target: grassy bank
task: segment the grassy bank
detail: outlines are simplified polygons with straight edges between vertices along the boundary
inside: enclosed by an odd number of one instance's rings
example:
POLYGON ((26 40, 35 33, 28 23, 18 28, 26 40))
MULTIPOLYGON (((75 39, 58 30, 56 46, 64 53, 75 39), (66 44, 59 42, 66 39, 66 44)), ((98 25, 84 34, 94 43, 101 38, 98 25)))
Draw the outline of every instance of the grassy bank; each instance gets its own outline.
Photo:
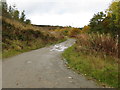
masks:
POLYGON ((45 28, 34 26, 30 24, 29 25, 12 19, 4 17, 3 17, 1 18, 0 19, 1 21, 2 19, 2 57, 5 58, 9 57, 25 52, 36 49, 40 48, 53 44, 61 42, 65 40, 64 36, 62 34, 54 32, 55 31, 47 31, 43 29, 45 28))
POLYGON ((67 49, 63 54, 63 55, 67 61, 69 66, 80 73, 84 73, 83 74, 92 78, 100 82, 105 86, 118 87, 118 61, 119 63, 118 54, 118 36, 114 37, 113 37, 109 34, 101 34, 97 33, 95 34, 93 33, 89 34, 85 33, 87 34, 78 34, 80 35, 76 36, 76 40, 77 40, 75 45, 70 48, 67 49))
MULTIPOLYGON (((2 57, 3 59, 14 56, 19 54, 33 50, 41 48, 47 46, 54 44, 55 44, 65 41, 66 39, 65 38, 63 39, 52 42, 46 43, 37 43, 31 46, 26 45, 26 47, 25 45, 23 49, 22 50, 19 46, 15 46, 19 49, 4 50, 2 53, 2 57)), ((22 41, 21 43, 23 43, 22 41)))
POLYGON ((106 58, 99 57, 99 54, 98 56, 94 55, 91 55, 79 52, 79 53, 75 51, 75 45, 71 47, 66 50, 63 54, 64 58, 67 60, 68 64, 68 66, 82 74, 83 74, 93 79, 97 80, 97 81, 102 83, 102 85, 114 87, 118 87, 118 65, 114 58, 110 56, 106 56, 106 58))

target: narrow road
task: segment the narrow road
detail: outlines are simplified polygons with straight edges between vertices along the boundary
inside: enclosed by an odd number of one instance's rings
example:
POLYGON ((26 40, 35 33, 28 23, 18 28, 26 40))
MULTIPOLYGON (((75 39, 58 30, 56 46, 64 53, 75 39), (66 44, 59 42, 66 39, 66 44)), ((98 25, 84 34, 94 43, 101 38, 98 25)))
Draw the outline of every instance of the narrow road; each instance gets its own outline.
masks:
POLYGON ((3 60, 2 65, 2 80, 2 87, 5 88, 95 88, 99 87, 95 82, 91 80, 87 80, 84 76, 78 74, 71 70, 66 67, 63 60, 62 59, 61 55, 65 48, 69 47, 74 44, 75 40, 73 39, 68 39, 68 40, 62 43, 39 49, 28 52, 18 55, 14 57, 9 58, 5 60, 3 60))

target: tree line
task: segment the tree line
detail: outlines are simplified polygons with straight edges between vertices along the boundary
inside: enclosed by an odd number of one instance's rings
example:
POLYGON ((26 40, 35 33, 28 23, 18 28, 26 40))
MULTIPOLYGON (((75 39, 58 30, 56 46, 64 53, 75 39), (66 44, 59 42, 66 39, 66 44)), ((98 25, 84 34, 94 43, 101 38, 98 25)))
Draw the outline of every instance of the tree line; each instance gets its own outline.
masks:
POLYGON ((83 30, 83 31, 91 33, 92 31, 92 33, 96 33, 98 32, 102 34, 108 34, 108 33, 114 36, 118 35, 118 33, 120 29, 120 1, 115 0, 115 1, 112 2, 112 5, 111 3, 109 7, 105 12, 101 11, 103 12, 98 12, 96 15, 95 13, 92 19, 91 18, 89 25, 84 27, 83 30))
POLYGON ((21 13, 18 9, 17 9, 15 5, 9 6, 7 6, 9 5, 5 2, 0 1, 0 8, 2 11, 2 16, 15 20, 19 21, 26 24, 31 24, 31 20, 27 19, 26 20, 25 11, 24 9, 21 13))

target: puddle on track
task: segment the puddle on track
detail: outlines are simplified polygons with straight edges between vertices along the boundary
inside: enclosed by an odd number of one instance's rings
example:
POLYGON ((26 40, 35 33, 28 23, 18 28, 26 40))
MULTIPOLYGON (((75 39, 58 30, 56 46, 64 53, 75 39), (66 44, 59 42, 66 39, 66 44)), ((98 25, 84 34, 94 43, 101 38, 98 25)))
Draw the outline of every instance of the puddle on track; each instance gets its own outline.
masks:
POLYGON ((57 51, 61 52, 68 48, 69 47, 67 47, 63 45, 54 45, 52 49, 49 51, 57 51))

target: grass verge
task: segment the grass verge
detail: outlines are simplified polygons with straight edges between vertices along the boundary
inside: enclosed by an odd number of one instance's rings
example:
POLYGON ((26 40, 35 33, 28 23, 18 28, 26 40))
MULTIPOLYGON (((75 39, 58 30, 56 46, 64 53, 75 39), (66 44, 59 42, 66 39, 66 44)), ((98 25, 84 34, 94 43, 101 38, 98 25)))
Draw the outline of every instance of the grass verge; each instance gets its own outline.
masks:
POLYGON ((41 48, 46 46, 50 46, 50 45, 59 43, 65 41, 66 39, 65 38, 51 43, 43 44, 35 45, 31 47, 25 46, 24 49, 18 50, 13 49, 4 51, 3 53, 2 51, 2 57, 3 59, 11 57, 19 54, 33 50, 41 48))
POLYGON ((101 85, 113 87, 117 88, 118 86, 118 64, 113 57, 109 56, 106 56, 106 58, 103 58, 98 55, 91 55, 80 52, 77 52, 75 49, 75 45, 73 45, 73 46, 65 50, 64 54, 63 52, 63 57, 67 60, 68 64, 68 66, 77 71, 80 73, 81 73, 87 76, 92 78, 93 79, 94 79, 99 82, 103 84, 101 85))

